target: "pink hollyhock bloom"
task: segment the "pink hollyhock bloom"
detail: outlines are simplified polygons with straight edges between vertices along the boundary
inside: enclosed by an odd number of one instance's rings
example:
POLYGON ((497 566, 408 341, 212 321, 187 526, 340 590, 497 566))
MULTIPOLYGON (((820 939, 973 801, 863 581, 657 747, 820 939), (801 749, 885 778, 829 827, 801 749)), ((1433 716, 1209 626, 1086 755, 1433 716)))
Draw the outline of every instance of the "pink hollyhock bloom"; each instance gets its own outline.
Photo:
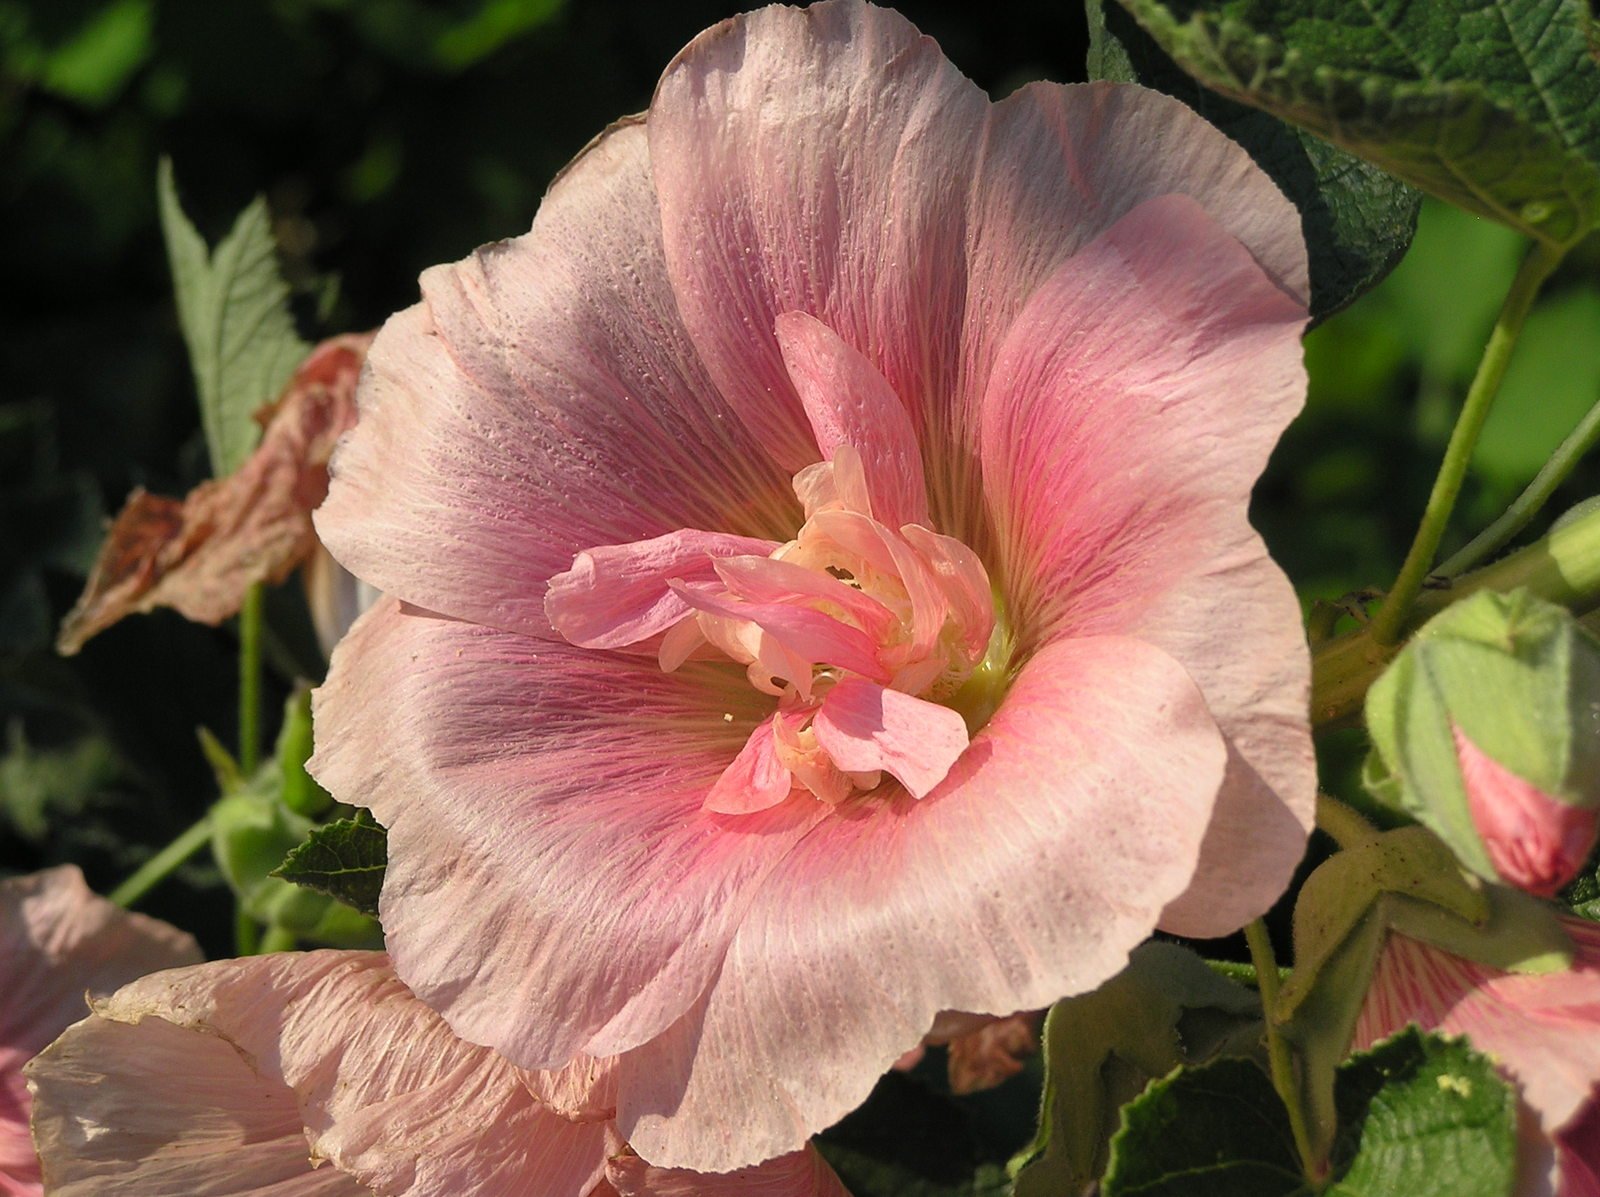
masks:
POLYGON ((94 1015, 71 1028, 28 1067, 35 1098, 34 1129, 52 1195, 98 1197, 112 1181, 122 1197, 170 1197, 174 1194, 423 1197, 710 1197, 727 1191, 776 1197, 849 1197, 832 1172, 811 1147, 734 1176, 707 1177, 650 1167, 626 1151, 611 1120, 615 1089, 615 1062, 583 1059, 559 1073, 524 1073, 486 1049, 462 1042, 397 980, 382 953, 324 951, 224 961, 148 977, 95 1004, 94 1015))
POLYGON ((29 1197, 42 1193, 38 1160, 29 1133, 30 1102, 22 1067, 67 1027, 88 1015, 85 994, 104 994, 148 972, 196 962, 202 955, 191 936, 157 920, 124 911, 90 891, 76 866, 63 866, 0 881, 0 1054, 0 1196, 29 1197))
POLYGON ((1502 881, 1547 898, 1555 895, 1579 873, 1594 847, 1600 827, 1600 811, 1565 801, 1518 776, 1484 752, 1456 726, 1451 727, 1471 817, 1491 862, 1502 881))
POLYGON ((1355 1031, 1354 1047, 1361 1050, 1412 1022, 1425 1029, 1467 1036, 1475 1048, 1491 1056, 1516 1085, 1539 1131, 1525 1146, 1524 1157, 1549 1156, 1552 1143, 1554 1168, 1526 1166, 1518 1197, 1600 1197, 1600 1006, 1600 925, 1577 919, 1562 920, 1576 948, 1573 966, 1566 971, 1539 975, 1510 975, 1396 934, 1388 937, 1355 1031))
POLYGON ((1003 1015, 1094 988, 1156 927, 1198 937, 1228 933, 1272 904, 1302 853, 1314 802, 1306 651, 1293 592, 1246 519, 1250 489, 1304 394, 1305 253, 1295 210, 1237 146, 1178 102, 1138 87, 1030 85, 995 105, 899 15, 850 0, 743 14, 698 37, 666 70, 647 114, 605 132, 556 180, 529 233, 423 275, 421 304, 390 319, 371 349, 356 428, 341 445, 317 530, 340 562, 388 595, 344 639, 319 697, 314 773, 340 799, 370 807, 390 833, 381 911, 397 973, 461 1035, 530 1068, 555 1068, 577 1055, 619 1056, 617 1124, 642 1156, 659 1164, 722 1171, 793 1150, 856 1105, 944 1009, 1003 1015))

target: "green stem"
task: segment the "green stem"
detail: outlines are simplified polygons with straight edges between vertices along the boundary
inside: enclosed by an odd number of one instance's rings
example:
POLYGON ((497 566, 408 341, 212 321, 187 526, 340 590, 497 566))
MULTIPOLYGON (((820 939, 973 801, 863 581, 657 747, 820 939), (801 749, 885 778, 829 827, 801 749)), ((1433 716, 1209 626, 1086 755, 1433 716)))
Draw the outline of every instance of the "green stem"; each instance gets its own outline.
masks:
POLYGON ((259 950, 261 954, 291 951, 295 950, 297 943, 296 935, 287 929, 279 926, 270 926, 260 941, 259 950))
POLYGON ((1480 432, 1491 408, 1527 314, 1542 283, 1559 262, 1564 251, 1539 241, 1530 248, 1508 291, 1451 436, 1417 533, 1400 571, 1383 604, 1372 620, 1372 636, 1379 645, 1391 645, 1399 639, 1409 614, 1427 578, 1463 482, 1480 432))
POLYGON ((238 759, 241 773, 248 779, 256 770, 260 754, 260 696, 262 667, 263 587, 256 583, 248 589, 239 612, 239 746, 238 759))
POLYGON ((110 901, 124 908, 131 907, 209 842, 211 834, 211 815, 209 811, 202 818, 148 860, 108 895, 110 901))
POLYGON ((1269 935, 1263 921, 1257 919, 1245 927, 1244 931, 1254 965, 1263 1011, 1271 1076, 1275 1089, 1287 1108, 1292 1132, 1305 1176, 1314 1183, 1319 1182, 1323 1169, 1312 1148, 1294 1065, 1289 1046, 1274 1017, 1280 990, 1280 977, 1269 935))
POLYGON ((1341 849, 1349 849, 1369 842, 1377 836, 1378 832, 1364 817, 1348 804, 1324 792, 1319 792, 1317 796, 1315 818, 1316 826, 1335 841, 1341 849))
POLYGON ((235 950, 238 957, 246 957, 259 954, 261 947, 261 929, 255 919, 242 906, 235 909, 235 950))
POLYGON ((1557 448, 1526 489, 1518 496, 1501 516, 1467 545, 1443 563, 1436 572, 1444 577, 1452 577, 1469 569, 1501 548, 1527 525, 1590 449, 1600 440, 1600 403, 1596 403, 1557 448))
MULTIPOLYGON (((1576 512, 1563 519, 1545 538, 1479 570, 1452 580, 1448 589, 1427 591, 1417 600, 1402 631, 1409 633, 1447 605, 1482 588, 1502 592, 1523 586, 1536 596, 1568 607, 1580 616, 1600 605, 1600 513, 1599 509, 1576 512)), ((1395 645, 1378 643, 1370 625, 1346 633, 1318 647, 1313 656, 1313 724, 1322 729, 1351 723, 1359 713, 1367 688, 1398 650, 1395 645)))

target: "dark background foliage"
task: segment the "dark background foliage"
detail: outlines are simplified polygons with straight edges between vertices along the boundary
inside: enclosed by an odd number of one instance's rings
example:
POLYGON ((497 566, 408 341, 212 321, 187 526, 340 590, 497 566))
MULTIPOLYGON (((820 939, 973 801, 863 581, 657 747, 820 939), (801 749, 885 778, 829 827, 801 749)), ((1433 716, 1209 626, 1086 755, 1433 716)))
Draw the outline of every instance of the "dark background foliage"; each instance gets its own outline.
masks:
MULTIPOLYGON (((204 476, 205 456, 155 214, 156 160, 170 154, 188 211, 213 240, 257 191, 267 194, 306 336, 370 327, 414 299, 418 271, 527 228, 552 174, 613 117, 645 108, 658 72, 687 39, 740 6, 694 0, 0 0, 0 261, 7 296, 0 331, 0 872, 76 859, 103 891, 199 815, 216 791, 193 734, 203 724, 230 740, 234 719, 234 634, 159 614, 127 620, 68 661, 52 653, 53 628, 76 595, 104 523, 133 485, 179 494, 204 476)), ((1458 401, 1518 252, 1515 236, 1458 213, 1429 207, 1415 251, 1385 285, 1313 334, 1307 352, 1314 379, 1308 412, 1286 438, 1258 495, 1256 520, 1305 595, 1330 597, 1387 579, 1404 551, 1458 401)), ((1462 508, 1463 533, 1491 519, 1600 391, 1600 258, 1592 244, 1573 255, 1533 318, 1462 508)), ((959 66, 997 97, 1032 78, 1081 80, 1087 32, 1077 6, 1057 0, 906 0, 901 6, 959 66)), ((198 931, 216 953, 227 953, 230 904, 208 865, 191 865, 146 907, 198 931)), ((292 585, 271 596, 269 659, 275 696, 320 668, 292 585)), ((1595 490, 1593 473, 1567 485, 1569 503, 1595 490)))

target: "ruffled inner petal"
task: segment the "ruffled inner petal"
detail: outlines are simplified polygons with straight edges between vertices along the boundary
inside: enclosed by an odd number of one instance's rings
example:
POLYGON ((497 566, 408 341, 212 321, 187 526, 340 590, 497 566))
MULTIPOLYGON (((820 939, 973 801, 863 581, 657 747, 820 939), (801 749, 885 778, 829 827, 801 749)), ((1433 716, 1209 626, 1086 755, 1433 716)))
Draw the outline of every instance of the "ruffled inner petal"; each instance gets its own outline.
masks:
POLYGON ((717 559, 753 553, 765 556, 778 547, 773 541, 682 529, 645 541, 591 548, 578 554, 571 568, 551 579, 544 606, 552 628, 570 642, 586 648, 613 649, 631 646, 664 632, 690 614, 691 609, 668 585, 669 580, 706 583, 717 578, 717 559))
POLYGON ((952 709, 857 679, 847 679, 831 688, 814 719, 818 741, 838 767, 847 772, 869 773, 880 769, 898 779, 915 798, 923 798, 941 782, 968 745, 968 731, 962 716, 952 709))
POLYGON ((777 317, 776 333, 786 368, 798 394, 824 459, 831 459, 840 444, 849 445, 861 455, 873 516, 891 525, 927 522, 927 495, 918 440, 905 406, 873 364, 818 320, 801 312, 786 312, 777 317))

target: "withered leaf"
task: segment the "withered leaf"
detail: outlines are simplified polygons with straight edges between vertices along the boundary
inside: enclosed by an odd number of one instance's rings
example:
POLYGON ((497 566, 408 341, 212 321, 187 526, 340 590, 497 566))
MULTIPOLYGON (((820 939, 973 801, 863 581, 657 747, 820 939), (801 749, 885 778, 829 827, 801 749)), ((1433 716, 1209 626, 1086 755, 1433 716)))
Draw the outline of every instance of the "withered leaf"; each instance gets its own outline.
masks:
POLYGON ((355 387, 372 335, 353 333, 323 341, 296 370, 282 396, 256 415, 265 428, 258 448, 233 475, 203 483, 181 500, 136 490, 113 522, 80 599, 64 620, 56 644, 62 654, 76 654, 85 642, 129 614, 169 606, 191 620, 214 625, 238 611, 250 585, 279 582, 317 547, 310 514, 327 495, 329 459, 338 437, 356 422, 355 387))

